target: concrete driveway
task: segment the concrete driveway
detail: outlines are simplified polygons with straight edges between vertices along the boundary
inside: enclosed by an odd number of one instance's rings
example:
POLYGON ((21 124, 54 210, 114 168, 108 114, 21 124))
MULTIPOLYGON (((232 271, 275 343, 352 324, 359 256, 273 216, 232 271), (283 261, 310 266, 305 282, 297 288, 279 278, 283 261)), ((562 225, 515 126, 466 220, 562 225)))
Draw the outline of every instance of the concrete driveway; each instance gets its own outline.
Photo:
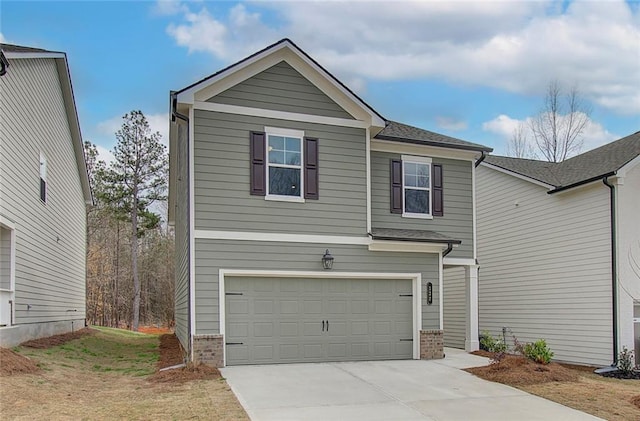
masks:
POLYGON ((447 349, 445 360, 424 361, 414 360, 366 362, 298 364, 229 367, 220 370, 253 421, 315 420, 319 421, 336 420, 398 421, 431 420, 446 421, 497 420, 598 420, 598 418, 503 385, 482 380, 458 369, 487 364, 488 359, 467 354, 459 350, 447 349))

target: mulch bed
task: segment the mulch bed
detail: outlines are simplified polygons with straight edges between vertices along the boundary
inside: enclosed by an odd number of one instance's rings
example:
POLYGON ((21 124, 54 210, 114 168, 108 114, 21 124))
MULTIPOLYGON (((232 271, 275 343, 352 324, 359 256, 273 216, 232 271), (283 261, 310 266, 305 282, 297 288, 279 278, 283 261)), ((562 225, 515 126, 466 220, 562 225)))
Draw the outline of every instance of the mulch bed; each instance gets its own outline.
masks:
POLYGON ((576 372, 564 367, 557 363, 550 363, 545 365, 536 363, 521 356, 513 355, 505 355, 499 362, 495 362, 487 366, 471 368, 464 370, 481 378, 491 381, 512 385, 521 386, 551 382, 570 382, 577 381, 579 376, 576 372))
POLYGON ((6 348, 0 348, 0 376, 7 376, 19 374, 25 374, 36 373, 41 370, 34 361, 11 350, 6 348))
POLYGON ((202 364, 195 365, 190 363, 183 367, 162 371, 160 369, 180 364, 184 362, 184 353, 179 342, 175 334, 165 334, 160 337, 160 345, 159 347, 160 355, 157 368, 159 370, 148 378, 149 382, 157 383, 182 384, 194 380, 203 380, 218 379, 222 377, 218 369, 202 364))
POLYGON ((604 377, 621 379, 630 380, 640 380, 640 371, 633 371, 629 374, 625 374, 618 370, 616 371, 607 372, 599 374, 604 377))
POLYGON ((33 340, 28 341, 21 344, 21 346, 32 348, 41 349, 45 349, 50 348, 56 346, 62 345, 72 340, 78 339, 84 336, 89 335, 95 334, 97 331, 94 329, 88 328, 84 328, 76 331, 33 340))

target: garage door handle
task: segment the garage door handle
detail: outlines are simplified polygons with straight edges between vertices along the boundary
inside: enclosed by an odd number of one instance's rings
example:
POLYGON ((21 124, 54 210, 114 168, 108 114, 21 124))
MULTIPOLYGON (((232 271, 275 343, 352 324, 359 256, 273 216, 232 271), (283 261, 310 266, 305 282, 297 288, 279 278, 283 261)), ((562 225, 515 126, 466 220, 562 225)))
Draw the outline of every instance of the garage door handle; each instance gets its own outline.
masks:
POLYGON ((327 319, 326 324, 326 329, 328 333, 329 330, 329 322, 327 319))
POLYGON ((399 294, 400 297, 411 297, 414 295, 412 294, 399 294))
POLYGON ((244 294, 240 292, 226 292, 225 295, 234 296, 236 295, 241 296, 244 294))
POLYGON ((226 342, 226 345, 243 345, 243 342, 226 342))
POLYGON ((325 322, 323 319, 322 324, 322 330, 324 333, 325 329, 325 322))

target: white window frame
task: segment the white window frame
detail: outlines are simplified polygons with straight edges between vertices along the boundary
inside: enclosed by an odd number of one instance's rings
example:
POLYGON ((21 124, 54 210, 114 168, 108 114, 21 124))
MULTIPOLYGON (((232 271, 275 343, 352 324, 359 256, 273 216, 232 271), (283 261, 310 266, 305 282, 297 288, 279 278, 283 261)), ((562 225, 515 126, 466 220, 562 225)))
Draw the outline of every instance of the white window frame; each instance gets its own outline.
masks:
POLYGON ((265 135, 266 165, 266 191, 265 200, 280 201, 304 203, 305 202, 304 195, 304 139, 305 135, 304 131, 291 129, 268 127, 264 127, 265 135), (300 166, 282 164, 271 164, 269 161, 269 136, 281 136, 300 139, 300 166), (300 170, 300 196, 275 195, 270 193, 269 170, 271 166, 281 168, 292 168, 300 170))
POLYGON ((402 208, 403 210, 402 217, 424 219, 433 219, 432 211, 433 207, 433 198, 432 191, 433 193, 432 183, 432 159, 428 157, 404 155, 402 155, 402 208), (419 164, 428 166, 429 182, 429 186, 425 188, 409 186, 405 186, 405 173, 406 175, 405 167, 406 163, 419 164), (414 213, 405 211, 405 193, 406 189, 419 190, 424 190, 428 191, 429 202, 428 207, 428 213, 414 213))

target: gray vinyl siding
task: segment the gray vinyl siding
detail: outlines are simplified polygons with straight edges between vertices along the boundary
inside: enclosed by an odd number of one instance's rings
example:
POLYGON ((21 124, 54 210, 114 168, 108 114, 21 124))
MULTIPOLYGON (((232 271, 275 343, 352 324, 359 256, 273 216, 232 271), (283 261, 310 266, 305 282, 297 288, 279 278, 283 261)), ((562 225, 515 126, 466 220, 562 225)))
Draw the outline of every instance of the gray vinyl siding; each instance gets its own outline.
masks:
POLYGON ((185 350, 190 350, 189 334, 190 330, 189 321, 189 278, 190 270, 189 247, 190 238, 189 213, 189 182, 188 159, 188 124, 177 123, 177 149, 176 205, 175 240, 176 260, 175 264, 176 276, 175 299, 175 332, 185 350))
POLYGON ((443 298, 444 302, 443 307, 444 346, 448 347, 465 349, 466 322, 465 289, 465 269, 461 267, 453 267, 451 268, 445 268, 443 272, 443 298))
POLYGON ((85 319, 86 217, 84 199, 57 69, 53 59, 12 59, 7 74, 0 78, 0 131, 2 138, 0 149, 0 214, 15 224, 16 243, 15 288, 15 324, 85 319), (39 158, 41 151, 47 158, 47 204, 40 200, 39 158))
POLYGON ((609 191, 601 182, 550 196, 544 187, 480 166, 477 175, 478 257, 481 268, 479 274, 479 328, 498 336, 503 326, 509 328, 521 342, 545 338, 555 355, 555 359, 588 364, 610 364, 612 356, 611 267, 610 252, 609 191))
POLYGON ((361 129, 288 121, 196 110, 195 115, 195 229, 334 235, 366 236, 366 183, 365 130, 361 129), (262 196, 250 196, 249 191, 250 174, 249 155, 250 131, 264 131, 265 126, 304 130, 305 136, 319 138, 319 200, 308 200, 304 203, 268 201, 262 196))
POLYGON ((11 231, 4 227, 0 226, 0 289, 9 290, 11 286, 10 281, 11 248, 11 231))
POLYGON ((462 241, 461 245, 453 250, 447 257, 466 258, 473 258, 473 211, 472 188, 472 162, 439 158, 432 158, 432 164, 442 164, 443 174, 444 216, 431 219, 403 218, 401 214, 394 214, 390 212, 390 159, 402 159, 400 154, 377 152, 371 152, 371 187, 372 227, 377 228, 431 230, 462 241))
POLYGON ((438 258, 436 254, 380 252, 369 252, 366 246, 310 244, 306 243, 286 243, 196 239, 196 280, 196 334, 219 334, 219 269, 321 271, 321 257, 327 247, 335 258, 332 271, 391 273, 422 273, 422 287, 423 329, 439 329, 439 317, 438 296, 439 292, 438 269, 438 258), (428 305, 426 299, 426 282, 433 282, 433 304, 428 305))
POLYGON ((280 111, 350 119, 354 118, 286 62, 282 61, 268 69, 232 87, 209 99, 208 102, 280 111))

